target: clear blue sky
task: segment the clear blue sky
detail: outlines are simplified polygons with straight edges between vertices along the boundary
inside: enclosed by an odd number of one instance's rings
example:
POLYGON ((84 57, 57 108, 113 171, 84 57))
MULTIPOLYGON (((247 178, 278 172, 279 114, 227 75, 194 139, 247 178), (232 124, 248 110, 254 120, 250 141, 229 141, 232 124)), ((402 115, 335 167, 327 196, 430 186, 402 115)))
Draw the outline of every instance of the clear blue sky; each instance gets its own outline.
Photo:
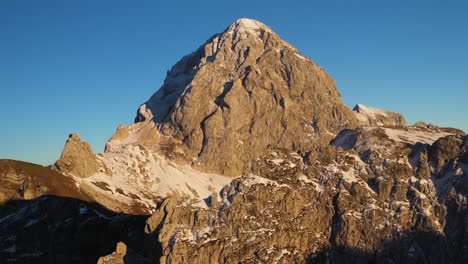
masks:
POLYGON ((214 33, 220 32, 237 19, 244 17, 260 20, 271 27, 282 37, 327 70, 335 78, 346 104, 351 107, 358 103, 403 113, 411 123, 420 120, 443 126, 450 126, 468 130, 468 1, 271 1, 102 1, 42 1, 2 0, 0 6, 0 158, 18 159, 43 164, 51 164, 58 158, 69 133, 79 133, 83 139, 91 143, 95 152, 102 152, 106 141, 114 132, 118 124, 132 124, 138 106, 146 100, 161 86, 167 70, 183 56, 193 51, 214 33))

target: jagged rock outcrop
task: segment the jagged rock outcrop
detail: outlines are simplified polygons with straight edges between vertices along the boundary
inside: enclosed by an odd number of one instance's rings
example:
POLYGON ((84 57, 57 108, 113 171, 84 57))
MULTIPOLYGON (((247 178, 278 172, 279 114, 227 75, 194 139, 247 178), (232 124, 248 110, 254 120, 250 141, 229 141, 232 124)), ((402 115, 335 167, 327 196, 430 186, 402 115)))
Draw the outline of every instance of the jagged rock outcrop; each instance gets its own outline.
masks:
MULTIPOLYGON (((256 162, 253 166, 258 176, 248 175, 237 179, 207 200, 208 208, 202 208, 185 201, 170 198, 165 200, 148 220, 147 232, 152 239, 153 259, 162 263, 270 263, 326 263, 423 263, 429 260, 435 263, 464 263, 468 258, 465 243, 466 229, 464 225, 468 221, 466 189, 460 190, 460 184, 467 182, 468 164, 461 162, 467 138, 449 136, 439 139, 433 144, 409 144, 407 140, 397 137, 389 137, 383 127, 359 131, 346 150, 321 152, 311 164, 304 163, 297 153, 274 152, 256 162), (432 161, 445 159, 450 168, 441 176, 437 176, 432 161), (449 149, 453 145, 461 149, 449 157, 445 155, 443 149, 449 149), (424 168, 428 168, 428 175, 417 172, 424 168)), ((342 137, 350 137, 350 133, 343 133, 335 140, 336 146, 342 137)))
POLYGON ((115 252, 103 257, 100 257, 97 263, 98 264, 122 264, 126 263, 124 259, 127 253, 127 246, 122 242, 118 242, 116 248, 115 252))
POLYGON ((419 121, 415 123, 414 122, 413 126, 418 127, 427 128, 428 126, 429 125, 421 121, 419 121))
POLYGON ((366 106, 361 104, 357 104, 353 109, 354 112, 361 125, 366 126, 394 126, 398 127, 405 126, 409 126, 406 120, 402 114, 389 111, 385 110, 366 106))
POLYGON ((161 133, 176 140, 176 149, 182 154, 180 159, 203 171, 232 176, 237 176, 250 170, 252 161, 266 153, 269 146, 275 146, 304 153, 325 144, 344 128, 352 128, 357 126, 357 121, 351 110, 343 104, 333 79, 310 59, 300 54, 298 50, 283 40, 268 27, 260 22, 249 19, 239 19, 222 33, 215 35, 193 53, 183 58, 169 71, 163 86, 139 109, 136 122, 155 122, 161 133))
POLYGON ((439 174, 438 175, 446 173, 448 171, 452 170, 456 167, 456 163, 468 163, 468 136, 455 135, 451 135, 440 139, 435 142, 432 146, 430 150, 430 155, 429 160, 435 173, 439 174), (455 163, 447 163, 447 161, 452 161, 455 163))
POLYGON ((55 164, 55 168, 64 173, 68 173, 80 177, 88 177, 96 173, 100 170, 100 166, 97 161, 94 153, 90 144, 86 142, 83 142, 78 134, 71 134, 65 145, 64 149, 60 158, 55 164))

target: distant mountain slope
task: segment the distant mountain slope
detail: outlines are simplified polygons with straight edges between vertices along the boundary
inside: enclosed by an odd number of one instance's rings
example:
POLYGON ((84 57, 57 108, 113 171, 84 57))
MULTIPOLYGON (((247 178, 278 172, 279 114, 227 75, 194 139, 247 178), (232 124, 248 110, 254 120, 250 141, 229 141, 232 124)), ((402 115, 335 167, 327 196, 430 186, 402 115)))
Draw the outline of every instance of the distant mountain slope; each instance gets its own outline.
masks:
POLYGON ((0 203, 4 203, 11 200, 33 199, 43 195, 54 195, 75 198, 85 201, 93 201, 92 197, 80 191, 74 180, 49 168, 35 164, 13 160, 0 160, 0 203))

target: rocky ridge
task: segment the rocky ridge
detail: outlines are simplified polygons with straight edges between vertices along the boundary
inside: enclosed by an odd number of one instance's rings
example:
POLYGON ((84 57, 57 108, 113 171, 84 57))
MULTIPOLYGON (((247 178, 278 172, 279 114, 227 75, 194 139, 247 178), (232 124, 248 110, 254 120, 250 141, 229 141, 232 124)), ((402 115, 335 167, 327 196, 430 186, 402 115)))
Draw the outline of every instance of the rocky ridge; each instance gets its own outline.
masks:
POLYGON ((348 150, 329 149, 327 155, 323 152, 308 164, 303 162, 296 153, 284 153, 274 152, 255 166, 259 176, 249 175, 235 180, 220 192, 209 197, 210 207, 206 209, 191 207, 184 202, 168 198, 148 220, 149 232, 163 249, 160 263, 184 263, 190 258, 190 263, 321 263, 327 259, 335 263, 370 263, 416 263, 431 260, 435 263, 463 263, 466 259, 466 230, 464 226, 467 221, 467 165, 464 160, 468 138, 464 136, 448 136, 440 139, 431 145, 420 143, 413 145, 387 138, 378 129, 361 134, 348 150), (442 165, 438 164, 439 159, 447 162, 442 165), (451 154, 445 157, 442 153, 451 154))

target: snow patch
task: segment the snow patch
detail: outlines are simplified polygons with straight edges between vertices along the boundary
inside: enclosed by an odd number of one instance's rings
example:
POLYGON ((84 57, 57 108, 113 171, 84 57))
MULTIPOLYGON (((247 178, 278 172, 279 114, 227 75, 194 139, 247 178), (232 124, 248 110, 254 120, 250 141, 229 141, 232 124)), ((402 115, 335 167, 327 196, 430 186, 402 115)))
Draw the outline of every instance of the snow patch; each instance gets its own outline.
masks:
POLYGON ((249 188, 255 185, 271 185, 276 187, 277 188, 285 187, 290 188, 291 188, 289 185, 285 184, 279 184, 278 182, 262 177, 251 174, 249 174, 249 175, 243 178, 242 184, 249 188))
POLYGON ((358 178, 355 177, 354 169, 352 168, 351 168, 347 171, 342 171, 343 176, 343 180, 344 180, 349 183, 353 183, 358 181, 358 178))
POLYGON ((277 166, 282 165, 280 164, 284 162, 284 160, 283 159, 277 158, 278 159, 268 160, 270 161, 276 165, 279 165, 277 166))
POLYGON ((324 190, 323 186, 312 180, 311 180, 304 175, 303 175, 297 178, 305 184, 312 184, 314 185, 314 189, 318 192, 324 192, 324 190))
POLYGON ((397 129, 383 128, 384 132, 389 138, 389 139, 393 140, 397 142, 402 142, 406 143, 415 144, 419 142, 426 144, 432 144, 438 139, 445 136, 450 135, 450 133, 438 132, 438 133, 415 130, 410 128, 408 131, 397 129))
MULTIPOLYGON (((218 192, 233 179, 224 176, 199 172, 188 165, 179 165, 168 160, 157 154, 152 152, 143 146, 134 144, 134 140, 131 135, 124 141, 113 140, 112 152, 106 152, 98 155, 98 160, 107 169, 86 178, 72 177, 80 185, 85 185, 100 193, 129 205, 136 204, 142 204, 149 208, 155 208, 155 200, 170 196, 175 196, 198 199, 201 202, 193 204, 200 206, 206 206, 203 200, 208 197, 213 193, 218 192)), ((80 214, 84 212, 80 208, 80 214)))
POLYGON ((239 19, 235 22, 227 29, 226 33, 232 34, 240 32, 246 32, 253 33, 258 30, 261 29, 270 31, 269 27, 260 22, 256 20, 245 18, 241 18, 243 19, 239 19))
POLYGON ((307 61, 307 58, 297 53, 294 53, 294 55, 302 60, 307 61))

